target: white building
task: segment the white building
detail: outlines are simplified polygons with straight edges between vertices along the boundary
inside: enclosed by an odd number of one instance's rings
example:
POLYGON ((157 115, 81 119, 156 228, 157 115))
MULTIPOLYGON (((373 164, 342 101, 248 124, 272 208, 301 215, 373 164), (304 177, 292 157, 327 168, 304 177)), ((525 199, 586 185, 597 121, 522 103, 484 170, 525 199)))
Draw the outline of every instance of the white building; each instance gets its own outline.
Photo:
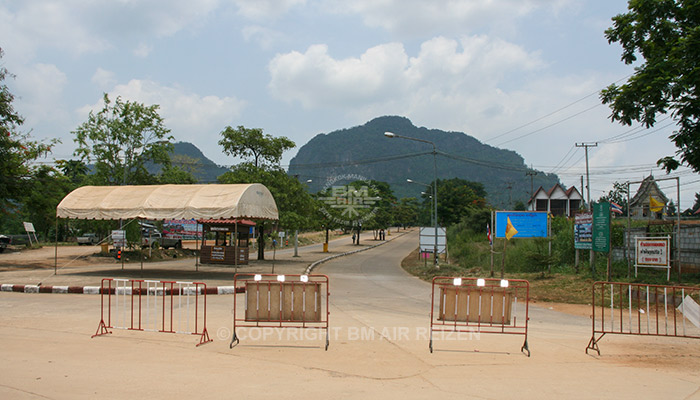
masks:
POLYGON ((528 210, 533 211, 546 211, 555 216, 562 216, 573 217, 574 213, 579 210, 583 203, 583 198, 579 191, 573 186, 567 190, 558 183, 547 192, 541 187, 537 190, 528 202, 528 210))

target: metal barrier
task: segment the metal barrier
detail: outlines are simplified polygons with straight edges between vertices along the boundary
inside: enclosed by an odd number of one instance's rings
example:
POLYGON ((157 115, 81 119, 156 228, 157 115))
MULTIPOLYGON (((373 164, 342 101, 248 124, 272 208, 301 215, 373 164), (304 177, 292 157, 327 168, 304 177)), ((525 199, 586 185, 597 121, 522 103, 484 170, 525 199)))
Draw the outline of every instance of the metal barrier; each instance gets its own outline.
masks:
POLYGON ((196 346, 213 341, 209 337, 206 325, 207 311, 206 284, 197 282, 155 281, 106 278, 102 280, 100 291, 101 299, 101 319, 96 332, 92 337, 113 333, 108 329, 124 329, 129 330, 189 334, 201 336, 199 342, 196 346))
POLYGON ((240 317, 238 307, 238 296, 234 296, 233 315, 233 334, 230 349, 239 343, 240 339, 236 332, 236 328, 275 328, 326 329, 325 351, 329 345, 329 278, 325 275, 288 275, 260 274, 252 275, 236 274, 234 278, 234 284, 237 294, 243 288, 245 292, 244 316, 240 317))
POLYGON ((592 336, 585 351, 594 350, 600 355, 598 343, 606 334, 617 334, 651 336, 664 336, 700 339, 700 288, 611 282, 595 282, 592 286, 592 336))
POLYGON ((529 282, 525 280, 485 279, 453 277, 435 277, 432 282, 430 336, 429 349, 433 353, 433 332, 499 333, 504 334, 523 335, 525 339, 521 349, 529 358, 530 354, 527 340, 529 313, 529 282))

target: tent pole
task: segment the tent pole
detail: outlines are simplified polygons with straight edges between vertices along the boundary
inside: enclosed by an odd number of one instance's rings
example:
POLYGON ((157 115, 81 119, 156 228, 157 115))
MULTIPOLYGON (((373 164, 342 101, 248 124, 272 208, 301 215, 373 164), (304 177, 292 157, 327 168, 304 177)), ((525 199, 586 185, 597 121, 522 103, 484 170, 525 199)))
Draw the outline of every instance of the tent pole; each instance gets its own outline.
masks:
POLYGON ((234 252, 235 256, 234 260, 235 270, 235 274, 237 274, 238 265, 237 261, 239 256, 238 251, 238 221, 234 220, 234 236, 233 240, 234 244, 234 252))
POLYGON ((57 216, 55 227, 56 227, 55 234, 55 240, 54 269, 54 275, 57 275, 57 257, 58 237, 58 222, 59 218, 57 216))
POLYGON ((199 256, 198 252, 199 248, 199 244, 198 229, 199 225, 198 220, 195 219, 195 238, 196 242, 195 247, 195 259, 196 271, 198 271, 199 261, 199 256))
MULTIPOLYGON (((143 252, 142 239, 139 244, 140 252, 140 257, 141 273, 141 277, 143 277, 143 252)), ((140 233, 140 238, 143 239, 142 236, 142 229, 139 229, 140 233)), ((141 218, 138 218, 139 222, 140 222, 141 222, 141 218)), ((148 243, 150 249, 150 243, 148 243)), ((138 224, 141 225, 140 223, 138 224)))

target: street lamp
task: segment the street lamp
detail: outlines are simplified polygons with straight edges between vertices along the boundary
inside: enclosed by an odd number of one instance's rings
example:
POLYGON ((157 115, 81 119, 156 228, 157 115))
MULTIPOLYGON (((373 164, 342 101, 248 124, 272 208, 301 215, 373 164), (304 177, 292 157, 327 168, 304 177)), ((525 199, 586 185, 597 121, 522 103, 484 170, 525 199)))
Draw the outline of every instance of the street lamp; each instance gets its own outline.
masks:
MULTIPOLYGON (((432 194, 428 193, 424 191, 425 192, 421 192, 422 195, 425 195, 430 198, 431 202, 430 211, 430 217, 431 225, 434 225, 433 212, 433 206, 432 204, 433 198, 432 194)), ((425 183, 415 181, 409 178, 408 180, 407 178, 407 182, 421 185, 429 188, 432 186, 425 183)))
POLYGON ((434 205, 434 212, 435 216, 434 225, 434 262, 437 267, 438 263, 438 237, 437 200, 438 202, 437 193, 437 169, 436 162, 437 152, 435 144, 431 141, 410 137, 400 135, 390 132, 385 132, 384 135, 389 138, 400 138, 415 141, 431 144, 433 148, 432 155, 433 153, 434 169, 433 167, 434 177, 433 195, 434 205))

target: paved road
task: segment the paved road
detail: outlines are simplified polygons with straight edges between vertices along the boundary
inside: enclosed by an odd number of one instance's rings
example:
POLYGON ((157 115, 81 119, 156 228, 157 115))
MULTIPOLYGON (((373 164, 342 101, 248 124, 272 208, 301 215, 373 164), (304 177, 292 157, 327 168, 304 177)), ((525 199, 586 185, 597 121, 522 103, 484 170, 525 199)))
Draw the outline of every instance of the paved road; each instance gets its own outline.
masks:
POLYGON ((111 335, 90 339, 98 324, 98 296, 0 293, 0 354, 4 355, 0 370, 0 398, 121 398, 132 396, 155 398, 189 397, 206 398, 396 398, 407 399, 448 398, 503 399, 516 398, 700 398, 700 351, 697 341, 630 337, 605 338, 601 344, 603 357, 586 356, 584 350, 590 334, 589 319, 563 314, 543 308, 533 309, 529 342, 533 357, 521 355, 519 338, 485 334, 471 340, 439 342, 431 355, 424 331, 428 324, 430 286, 403 272, 398 263, 418 240, 413 233, 371 250, 324 264, 316 272, 331 276, 331 341, 329 351, 323 351, 324 337, 311 335, 302 340, 286 337, 286 333, 264 339, 252 336, 253 330, 239 332, 245 336, 238 347, 230 350, 231 296, 209 297, 209 329, 216 342, 195 349, 195 337, 145 332, 116 331, 111 335))

